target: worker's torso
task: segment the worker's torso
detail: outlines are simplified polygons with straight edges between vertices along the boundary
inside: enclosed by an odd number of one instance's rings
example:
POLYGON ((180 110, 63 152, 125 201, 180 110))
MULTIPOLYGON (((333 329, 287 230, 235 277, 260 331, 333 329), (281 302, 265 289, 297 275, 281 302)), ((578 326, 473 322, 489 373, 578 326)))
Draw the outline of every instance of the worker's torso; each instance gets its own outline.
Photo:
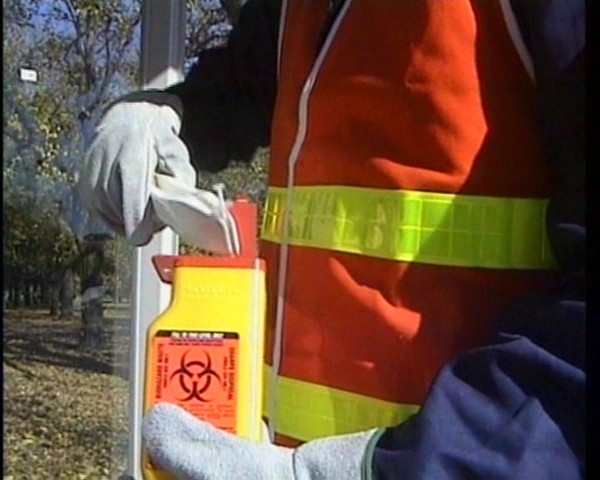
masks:
POLYGON ((321 33, 328 16, 328 0, 294 0, 284 7, 277 100, 272 135, 269 195, 263 231, 263 254, 269 268, 267 362, 281 377, 266 384, 277 394, 276 428, 281 435, 305 441, 313 437, 399 423, 422 402, 439 368, 457 354, 487 341, 500 313, 517 297, 538 289, 548 278, 551 261, 545 240, 544 211, 549 189, 548 169, 542 158, 534 85, 511 36, 499 1, 483 0, 426 1, 350 0, 344 4, 323 43, 321 33))

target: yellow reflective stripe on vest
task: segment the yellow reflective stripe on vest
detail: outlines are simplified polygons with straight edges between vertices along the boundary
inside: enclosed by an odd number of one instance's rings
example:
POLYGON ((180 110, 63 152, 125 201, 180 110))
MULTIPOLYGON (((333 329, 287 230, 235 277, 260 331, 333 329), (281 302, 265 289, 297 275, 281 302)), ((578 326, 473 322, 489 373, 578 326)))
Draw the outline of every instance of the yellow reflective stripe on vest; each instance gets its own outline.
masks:
MULTIPOLYGON (((356 432, 378 427, 390 427, 400 424, 419 410, 420 406, 408 404, 397 404, 324 386, 280 376, 277 380, 277 405, 275 426, 277 433, 303 441, 330 436, 356 432)), ((270 366, 265 366, 264 385, 269 386, 271 371, 270 366)), ((264 388, 264 415, 268 417, 267 404, 268 388, 264 388)))
MULTIPOLYGON (((475 267, 499 269, 549 269, 556 266, 548 243, 545 226, 545 215, 548 200, 539 199, 504 198, 397 190, 388 190, 341 186, 298 186, 293 188, 292 211, 289 216, 289 228, 287 242, 291 245, 313 247, 407 262, 463 267, 475 267)), ((282 243, 286 188, 271 187, 268 191, 261 237, 265 240, 277 243, 282 243)))

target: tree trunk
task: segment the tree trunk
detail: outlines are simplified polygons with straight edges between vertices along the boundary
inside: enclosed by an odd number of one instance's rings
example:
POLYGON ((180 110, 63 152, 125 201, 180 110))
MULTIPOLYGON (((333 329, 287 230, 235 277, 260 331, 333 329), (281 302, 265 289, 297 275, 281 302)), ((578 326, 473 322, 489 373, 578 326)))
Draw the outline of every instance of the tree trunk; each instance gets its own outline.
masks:
POLYGON ((91 235, 85 238, 83 247, 86 253, 82 263, 82 312, 81 347, 97 349, 104 345, 104 331, 103 306, 104 288, 102 276, 102 271, 105 259, 104 255, 105 237, 101 235, 91 235))
POLYGON ((15 285, 11 285, 9 293, 9 304, 10 308, 15 308, 17 303, 17 289, 15 285))
POLYGON ((54 317, 59 315, 60 299, 60 286, 59 282, 57 278, 53 277, 50 284, 50 315, 54 317))
POLYGON ((32 286, 32 288, 33 306, 37 308, 40 306, 41 302, 40 284, 36 281, 32 286))
POLYGON ((50 290, 48 281, 44 279, 41 285, 41 301, 43 305, 48 306, 51 302, 50 290))
POLYGON ((24 286, 24 302, 26 307, 31 307, 32 305, 32 297, 31 293, 32 288, 31 283, 27 282, 26 282, 24 286))
POLYGON ((95 349, 104 346, 103 313, 102 297, 88 301, 85 303, 82 309, 82 329, 81 346, 95 349))
POLYGON ((61 302, 60 306, 61 310, 61 317, 66 318, 71 318, 73 314, 74 286, 74 277, 73 268, 67 267, 64 271, 62 276, 61 289, 61 302))
POLYGON ((23 282, 19 282, 16 289, 16 307, 19 308, 23 308, 24 304, 24 287, 23 282))

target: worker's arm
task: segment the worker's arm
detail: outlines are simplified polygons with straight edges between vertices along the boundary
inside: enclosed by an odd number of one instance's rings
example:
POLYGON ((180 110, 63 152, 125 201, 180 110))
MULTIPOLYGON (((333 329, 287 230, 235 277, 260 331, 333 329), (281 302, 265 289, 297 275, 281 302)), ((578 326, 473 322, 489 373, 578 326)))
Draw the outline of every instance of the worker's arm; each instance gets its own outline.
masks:
POLYGON ((391 479, 424 479, 491 478, 508 480, 538 478, 576 479, 585 477, 584 449, 585 397, 585 296, 583 291, 585 226, 583 209, 584 169, 583 153, 584 21, 584 0, 512 0, 513 7, 533 60, 539 92, 547 159, 555 175, 556 186, 548 213, 548 229, 553 249, 561 267, 562 283, 544 295, 524 299, 500 319, 498 335, 490 345, 463 354, 445 366, 435 381, 422 409, 409 420, 393 428, 335 437, 309 442, 294 450, 249 442, 213 428, 207 422, 200 422, 176 406, 160 405, 151 410, 144 423, 144 437, 154 459, 183 479, 254 478, 280 478, 284 480, 391 479))
POLYGON ((584 248, 582 230, 584 226, 585 128, 584 61, 585 49, 584 0, 511 0, 513 10, 532 58, 540 101, 543 139, 546 158, 554 174, 554 189, 547 217, 548 231, 553 250, 563 269, 570 271, 582 269, 584 264, 584 248))
POLYGON ((80 166, 78 188, 85 206, 100 217, 115 231, 122 234, 134 245, 145 245, 154 234, 168 224, 187 241, 199 247, 219 253, 234 253, 233 229, 225 226, 232 224, 213 192, 195 190, 197 171, 223 169, 231 159, 249 160, 257 146, 267 145, 276 89, 277 44, 280 2, 276 0, 249 0, 242 9, 240 18, 226 48, 201 53, 198 65, 192 70, 184 82, 166 90, 140 91, 124 96, 110 106, 95 129, 93 139, 80 166))
POLYGON ((181 135, 191 152, 194 166, 199 170, 219 170, 225 167, 230 160, 249 160, 258 146, 268 146, 277 85, 277 61, 278 29, 281 7, 281 0, 250 0, 243 6, 235 29, 230 34, 226 48, 206 50, 200 53, 198 61, 188 74, 184 82, 168 89, 183 101, 183 119, 181 135))
POLYGON ((372 463, 376 479, 458 478, 491 478, 500 479, 541 478, 585 478, 585 364, 585 336, 584 251, 585 237, 584 192, 584 103, 585 9, 583 0, 510 0, 533 61, 540 102, 545 155, 553 171, 555 186, 547 216, 548 233, 554 253, 560 264, 562 277, 555 289, 543 295, 522 300, 503 316, 498 326, 498 336, 491 345, 462 355, 445 367, 437 379, 421 411, 407 422, 385 432, 374 450, 372 463))
POLYGON ((491 345, 461 355, 442 370, 419 413, 397 428, 387 430, 376 445, 372 459, 373 479, 424 479, 489 478, 507 480, 536 478, 585 479, 585 301, 562 291, 555 294, 532 299, 507 315, 500 327, 502 331, 491 345))

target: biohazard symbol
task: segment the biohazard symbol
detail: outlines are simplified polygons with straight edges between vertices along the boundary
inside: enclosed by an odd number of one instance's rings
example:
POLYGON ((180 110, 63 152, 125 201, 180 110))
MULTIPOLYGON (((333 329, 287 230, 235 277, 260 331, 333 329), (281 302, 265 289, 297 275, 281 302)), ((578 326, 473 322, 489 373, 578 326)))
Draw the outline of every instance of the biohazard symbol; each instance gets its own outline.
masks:
POLYGON ((180 368, 174 372, 170 377, 171 382, 176 375, 182 390, 189 396, 179 400, 184 401, 189 401, 195 398, 203 403, 211 401, 201 396, 210 389, 213 379, 221 383, 221 378, 212 368, 212 363, 211 358, 205 350, 203 352, 206 358, 204 362, 197 360, 186 361, 189 350, 182 355, 180 363, 180 368))

